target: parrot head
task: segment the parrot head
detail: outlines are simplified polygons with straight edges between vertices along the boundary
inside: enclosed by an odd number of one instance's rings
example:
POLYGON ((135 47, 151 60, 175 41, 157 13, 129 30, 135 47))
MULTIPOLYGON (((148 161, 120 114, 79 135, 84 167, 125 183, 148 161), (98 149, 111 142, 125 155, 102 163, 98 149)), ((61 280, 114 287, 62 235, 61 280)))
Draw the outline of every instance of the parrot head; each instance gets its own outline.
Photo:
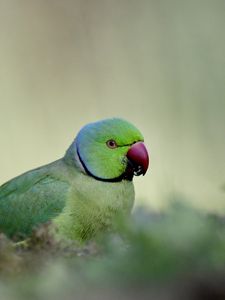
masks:
POLYGON ((81 129, 74 141, 66 153, 65 159, 69 161, 79 160, 79 162, 86 174, 99 180, 113 182, 120 181, 124 179, 128 180, 132 180, 134 175, 138 176, 146 173, 149 163, 149 158, 147 150, 144 144, 144 138, 138 129, 130 123, 120 118, 111 118, 88 124, 81 129))

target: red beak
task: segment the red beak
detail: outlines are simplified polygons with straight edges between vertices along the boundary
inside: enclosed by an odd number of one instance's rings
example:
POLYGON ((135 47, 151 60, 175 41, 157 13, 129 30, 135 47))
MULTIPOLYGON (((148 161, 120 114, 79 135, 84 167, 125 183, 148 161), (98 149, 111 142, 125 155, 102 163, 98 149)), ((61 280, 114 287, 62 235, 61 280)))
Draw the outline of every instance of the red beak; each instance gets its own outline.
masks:
POLYGON ((134 175, 138 176, 142 174, 145 175, 149 165, 149 156, 146 148, 143 142, 138 142, 134 144, 133 144, 127 153, 128 163, 129 167, 133 168, 133 171, 134 175))

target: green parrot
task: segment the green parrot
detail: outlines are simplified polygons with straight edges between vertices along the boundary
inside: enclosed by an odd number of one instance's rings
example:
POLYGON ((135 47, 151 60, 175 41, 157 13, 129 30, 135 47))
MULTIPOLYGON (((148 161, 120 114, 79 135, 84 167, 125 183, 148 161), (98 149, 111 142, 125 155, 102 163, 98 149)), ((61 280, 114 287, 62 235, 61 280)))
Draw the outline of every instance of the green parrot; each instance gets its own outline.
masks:
POLYGON ((143 137, 139 130, 132 124, 120 118, 111 118, 88 124, 81 129, 75 139, 62 158, 51 163, 27 172, 7 182, 0 187, 0 230, 10 237, 18 233, 28 236, 34 227, 42 223, 49 221, 56 225, 59 234, 66 238, 78 240, 84 240, 92 238, 96 233, 110 226, 116 215, 122 212, 126 214, 130 214, 134 201, 134 189, 132 180, 134 175, 138 176, 146 173, 149 163, 149 156, 143 141, 143 137))

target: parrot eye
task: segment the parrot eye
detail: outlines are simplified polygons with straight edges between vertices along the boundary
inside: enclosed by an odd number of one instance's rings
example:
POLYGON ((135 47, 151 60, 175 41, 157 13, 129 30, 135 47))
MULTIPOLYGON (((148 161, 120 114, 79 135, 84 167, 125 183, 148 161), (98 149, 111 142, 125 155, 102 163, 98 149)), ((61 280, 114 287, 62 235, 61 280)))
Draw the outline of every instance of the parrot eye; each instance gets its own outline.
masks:
POLYGON ((108 140, 106 143, 106 144, 109 148, 113 149, 117 147, 117 145, 115 141, 111 139, 112 140, 108 140))

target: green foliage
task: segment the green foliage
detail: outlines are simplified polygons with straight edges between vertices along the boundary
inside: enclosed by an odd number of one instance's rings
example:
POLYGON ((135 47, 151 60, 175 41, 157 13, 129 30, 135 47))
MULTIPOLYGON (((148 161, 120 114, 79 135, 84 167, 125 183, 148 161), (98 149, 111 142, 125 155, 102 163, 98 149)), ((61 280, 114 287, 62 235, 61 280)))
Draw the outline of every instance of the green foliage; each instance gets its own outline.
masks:
POLYGON ((225 224, 223 218, 205 214, 179 204, 174 204, 165 212, 161 214, 153 214, 144 208, 137 208, 130 220, 119 219, 117 223, 117 230, 98 237, 96 240, 83 245, 68 241, 56 241, 53 237, 49 225, 47 224, 35 230, 30 238, 26 242, 14 244, 1 234, 0 241, 0 263, 1 281, 5 292, 4 299, 21 299, 28 297, 39 299, 60 299, 65 296, 69 299, 74 299, 72 295, 76 294, 78 299, 83 296, 89 297, 93 292, 104 298, 106 293, 110 299, 113 290, 120 291, 124 297, 132 289, 143 292, 149 295, 153 293, 156 300, 162 291, 173 294, 176 289, 177 293, 184 282, 191 283, 185 287, 187 294, 191 291, 196 292, 195 288, 200 277, 204 284, 211 277, 205 287, 209 287, 216 275, 222 273, 221 279, 224 275, 225 259, 225 224), (5 295, 10 291, 9 298, 5 295), (167 288, 172 284, 173 288, 167 288))

